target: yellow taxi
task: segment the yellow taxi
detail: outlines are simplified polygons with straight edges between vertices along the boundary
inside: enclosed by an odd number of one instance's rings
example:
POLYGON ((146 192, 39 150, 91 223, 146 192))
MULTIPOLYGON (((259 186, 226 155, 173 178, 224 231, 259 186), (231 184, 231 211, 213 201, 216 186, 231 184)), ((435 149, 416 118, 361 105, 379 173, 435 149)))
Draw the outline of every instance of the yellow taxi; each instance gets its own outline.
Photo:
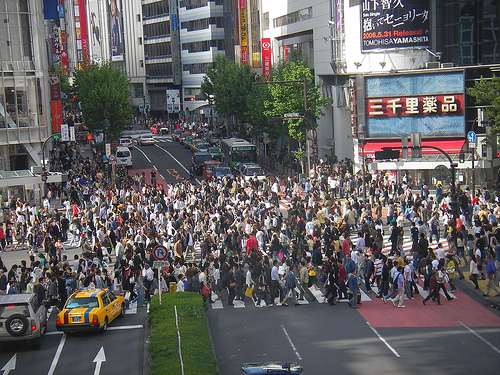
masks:
POLYGON ((56 322, 56 329, 66 333, 74 331, 97 331, 106 332, 109 323, 118 317, 122 318, 125 314, 125 305, 123 297, 117 296, 105 289, 94 289, 90 290, 78 290, 69 297, 62 311, 57 315, 56 322))

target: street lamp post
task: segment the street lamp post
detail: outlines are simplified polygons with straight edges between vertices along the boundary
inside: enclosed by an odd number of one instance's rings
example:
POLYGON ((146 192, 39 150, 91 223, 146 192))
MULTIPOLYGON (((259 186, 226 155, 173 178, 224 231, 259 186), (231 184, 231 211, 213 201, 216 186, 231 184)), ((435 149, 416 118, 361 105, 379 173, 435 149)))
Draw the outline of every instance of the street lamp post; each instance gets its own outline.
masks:
POLYGON ((109 177, 109 163, 108 158, 109 156, 107 152, 106 134, 108 131, 110 126, 110 122, 109 119, 105 118, 103 121, 103 133, 104 153, 105 157, 104 160, 105 166, 105 170, 109 177))
POLYGON ((366 195, 365 174, 365 156, 364 149, 366 142, 366 135, 365 126, 362 122, 359 126, 358 131, 358 140, 361 146, 362 154, 362 180, 363 198, 363 202, 366 206, 366 195))

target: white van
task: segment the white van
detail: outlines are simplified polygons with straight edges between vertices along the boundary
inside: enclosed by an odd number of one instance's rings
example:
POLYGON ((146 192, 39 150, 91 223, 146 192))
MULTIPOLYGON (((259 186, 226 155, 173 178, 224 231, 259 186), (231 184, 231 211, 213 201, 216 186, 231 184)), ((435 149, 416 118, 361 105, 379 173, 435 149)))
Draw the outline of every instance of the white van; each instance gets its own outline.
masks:
POLYGON ((132 156, 131 152, 128 147, 117 147, 116 152, 117 165, 123 165, 126 167, 132 167, 132 156))

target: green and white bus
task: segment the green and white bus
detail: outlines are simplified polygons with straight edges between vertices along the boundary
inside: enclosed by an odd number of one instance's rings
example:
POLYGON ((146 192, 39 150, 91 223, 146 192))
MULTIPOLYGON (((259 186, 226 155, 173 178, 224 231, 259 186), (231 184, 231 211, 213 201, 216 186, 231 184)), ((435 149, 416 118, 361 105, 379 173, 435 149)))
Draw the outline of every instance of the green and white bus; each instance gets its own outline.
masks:
POLYGON ((249 142, 243 139, 237 138, 231 138, 227 139, 220 139, 221 150, 224 156, 224 162, 231 167, 234 167, 238 163, 244 163, 257 162, 257 147, 249 142))

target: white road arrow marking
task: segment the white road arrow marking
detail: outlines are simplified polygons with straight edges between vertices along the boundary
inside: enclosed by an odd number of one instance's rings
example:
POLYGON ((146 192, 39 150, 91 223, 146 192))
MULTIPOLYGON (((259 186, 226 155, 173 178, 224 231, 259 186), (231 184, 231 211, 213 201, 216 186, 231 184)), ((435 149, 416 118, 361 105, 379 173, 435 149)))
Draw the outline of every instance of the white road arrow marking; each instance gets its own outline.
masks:
POLYGON ((94 375, 98 375, 100 374, 101 366, 102 362, 106 361, 105 353, 103 347, 101 347, 101 348, 94 359, 93 362, 97 364, 96 365, 94 372, 94 375))
POLYGON ((11 372, 10 371, 15 369, 16 365, 16 362, 17 354, 18 353, 14 354, 12 358, 4 365, 0 371, 4 371, 3 374, 3 375, 7 375, 11 372))

